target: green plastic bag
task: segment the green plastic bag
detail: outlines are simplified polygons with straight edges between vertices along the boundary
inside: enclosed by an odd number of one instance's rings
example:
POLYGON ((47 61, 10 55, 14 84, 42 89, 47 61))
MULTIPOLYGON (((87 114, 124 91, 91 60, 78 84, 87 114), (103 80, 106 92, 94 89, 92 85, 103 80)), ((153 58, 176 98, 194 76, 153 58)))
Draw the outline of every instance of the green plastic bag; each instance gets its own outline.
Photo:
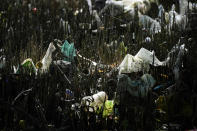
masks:
POLYGON ((20 67, 16 70, 16 74, 23 73, 33 74, 37 72, 37 70, 34 64, 32 59, 31 58, 27 58, 29 59, 26 59, 22 62, 20 67))
POLYGON ((74 43, 71 43, 71 44, 66 40, 61 48, 61 51, 65 56, 64 60, 67 61, 72 62, 73 61, 75 56, 76 56, 76 51, 74 47, 74 43))

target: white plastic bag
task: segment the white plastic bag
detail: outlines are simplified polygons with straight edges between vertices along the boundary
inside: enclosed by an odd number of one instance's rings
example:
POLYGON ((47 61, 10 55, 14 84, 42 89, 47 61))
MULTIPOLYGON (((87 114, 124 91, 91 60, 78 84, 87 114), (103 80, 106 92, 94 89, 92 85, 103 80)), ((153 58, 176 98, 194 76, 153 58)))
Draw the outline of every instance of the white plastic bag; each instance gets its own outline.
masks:
POLYGON ((154 55, 154 51, 150 52, 150 51, 144 48, 141 48, 137 54, 136 53, 135 58, 139 58, 143 60, 143 61, 148 63, 154 66, 162 66, 163 64, 163 62, 160 62, 156 56, 154 55))
POLYGON ((127 54, 120 65, 119 65, 118 69, 119 67, 119 74, 124 73, 138 72, 141 71, 145 72, 149 71, 149 64, 144 62, 143 60, 137 57, 135 57, 129 54, 127 54))
POLYGON ((54 45, 52 44, 54 43, 50 43, 46 53, 44 57, 41 62, 42 62, 42 66, 41 71, 44 72, 48 71, 49 68, 52 62, 52 54, 56 49, 54 45))
POLYGON ((165 62, 160 62, 156 56, 154 55, 154 51, 150 52, 150 51, 144 48, 141 48, 138 53, 134 56, 133 56, 129 54, 126 55, 122 62, 119 66, 118 68, 119 70, 119 74, 124 73, 128 73, 137 72, 141 71, 145 73, 149 71, 150 67, 149 64, 153 65, 154 66, 161 66, 165 65, 165 62))

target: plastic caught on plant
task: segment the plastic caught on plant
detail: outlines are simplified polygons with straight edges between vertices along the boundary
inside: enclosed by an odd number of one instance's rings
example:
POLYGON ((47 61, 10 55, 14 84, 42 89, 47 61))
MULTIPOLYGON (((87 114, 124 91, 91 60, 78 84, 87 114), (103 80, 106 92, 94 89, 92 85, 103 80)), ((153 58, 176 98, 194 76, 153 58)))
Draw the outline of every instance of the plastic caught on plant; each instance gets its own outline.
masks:
POLYGON ((149 64, 153 65, 154 66, 161 66, 165 65, 165 62, 163 62, 159 61, 157 57, 154 55, 154 51, 150 52, 150 51, 144 48, 141 48, 138 53, 134 56, 133 56, 129 54, 126 55, 122 62, 119 66, 119 74, 124 73, 139 72, 139 71, 148 72, 150 67, 149 68, 149 64))
POLYGON ((94 112, 95 111, 101 106, 105 103, 106 100, 108 100, 108 97, 106 93, 102 91, 100 92, 99 92, 91 96, 86 96, 82 98, 81 103, 82 106, 88 107, 88 111, 90 112, 94 112))
POLYGON ((133 56, 129 54, 127 54, 121 63, 118 68, 119 70, 119 74, 124 73, 141 72, 139 71, 147 72, 149 71, 149 67, 150 68, 148 63, 146 63, 141 59, 133 56))
POLYGON ((0 69, 4 68, 6 64, 6 58, 4 54, 4 49, 0 49, 0 69))
POLYGON ((160 66, 164 65, 164 63, 158 60, 159 59, 155 56, 154 51, 150 52, 150 51, 144 48, 141 48, 137 54, 134 56, 141 59, 146 62, 147 62, 152 65, 155 66, 160 66))
POLYGON ((61 52, 65 55, 66 58, 63 59, 66 61, 72 62, 73 61, 75 56, 76 56, 76 51, 74 45, 74 43, 71 43, 71 44, 66 40, 61 48, 61 52))
POLYGON ((122 74, 118 76, 118 85, 117 92, 119 93, 124 90, 124 91, 128 92, 131 96, 139 97, 139 96, 143 97, 147 96, 147 95, 149 88, 153 87, 154 86, 156 82, 152 76, 148 74, 144 74, 140 79, 136 80, 132 80, 131 78, 124 74, 122 74))
POLYGON ((0 56, 0 69, 5 67, 6 62, 6 58, 4 56, 0 56))
POLYGON ((114 101, 112 100, 106 100, 105 105, 104 103, 103 116, 104 118, 109 116, 112 115, 113 115, 113 113, 114 101))
POLYGON ((45 72, 46 71, 48 70, 52 62, 52 54, 56 49, 54 45, 52 44, 54 43, 50 43, 46 53, 44 57, 41 62, 42 64, 41 70, 45 72))
MULTIPOLYGON (((37 70, 32 59, 30 58, 26 59, 21 63, 21 66, 26 73, 30 73, 30 74, 34 73, 37 74, 37 70)), ((19 69, 15 72, 18 73, 16 74, 21 73, 22 69, 21 71, 21 68, 17 68, 19 69)))

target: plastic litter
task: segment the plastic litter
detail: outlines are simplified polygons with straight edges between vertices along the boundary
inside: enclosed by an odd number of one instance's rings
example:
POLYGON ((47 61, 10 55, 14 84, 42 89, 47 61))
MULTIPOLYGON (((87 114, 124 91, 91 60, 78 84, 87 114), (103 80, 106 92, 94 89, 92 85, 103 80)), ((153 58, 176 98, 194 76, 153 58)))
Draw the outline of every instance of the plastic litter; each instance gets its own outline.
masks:
POLYGON ((157 86, 152 90, 156 91, 163 88, 165 86, 163 85, 159 85, 157 86))
POLYGON ((70 64, 72 63, 67 61, 61 60, 56 60, 58 61, 53 61, 54 64, 58 65, 62 68, 64 69, 69 67, 68 66, 72 65, 70 64))
POLYGON ((6 64, 6 58, 4 56, 0 56, 0 69, 4 68, 6 64))
POLYGON ((133 12, 135 7, 138 7, 140 13, 144 13, 143 14, 147 11, 148 11, 150 3, 148 2, 150 1, 145 1, 149 4, 145 4, 144 1, 146 0, 122 0, 118 1, 114 0, 107 0, 106 3, 107 5, 111 4, 112 5, 123 7, 125 12, 131 12, 131 11, 133 12))
POLYGON ((42 73, 48 71, 50 66, 52 62, 52 54, 56 49, 54 45, 52 44, 54 43, 50 43, 46 53, 44 57, 41 62, 42 64, 41 71, 42 73))
POLYGON ((150 67, 149 68, 149 64, 153 65, 154 66, 164 66, 165 64, 165 62, 160 62, 156 56, 154 55, 154 51, 150 52, 150 51, 144 48, 141 48, 138 53, 134 56, 133 56, 129 54, 126 55, 122 62, 119 66, 118 69, 119 67, 119 74, 124 73, 141 72, 139 71, 148 72, 150 67))
POLYGON ((103 116, 105 118, 109 116, 113 115, 113 113, 114 101, 112 100, 106 100, 105 105, 104 103, 103 116))
POLYGON ((90 0, 86 0, 87 3, 89 7, 89 11, 91 15, 92 13, 92 1, 90 0))
MULTIPOLYGON (((96 10, 93 10, 93 15, 97 23, 97 28, 100 29, 100 27, 103 27, 103 24, 99 16, 99 15, 96 10)), ((93 32, 96 33, 98 31, 94 32, 96 31, 93 32)))
POLYGON ((159 12, 158 15, 159 20, 160 18, 160 23, 163 23, 165 19, 165 10, 163 6, 163 5, 160 4, 158 7, 159 12))
POLYGON ((167 130, 174 131, 181 131, 182 130, 182 126, 179 124, 169 123, 171 124, 164 124, 161 126, 160 131, 169 131, 167 130))
POLYGON ((74 97, 74 94, 71 90, 67 89, 66 88, 65 94, 66 100, 68 100, 74 97))
POLYGON ((98 92, 98 93, 91 96, 87 96, 83 98, 82 97, 81 104, 81 105, 87 107, 87 108, 89 112, 93 112, 97 110, 97 109, 104 104, 107 99, 108 101, 108 97, 106 93, 102 91, 100 92, 98 92))
POLYGON ((150 37, 146 37, 145 39, 145 43, 147 43, 147 44, 151 43, 151 38, 150 37))
POLYGON ((32 59, 30 58, 29 58, 25 60, 21 63, 21 68, 18 68, 16 72, 17 73, 21 73, 23 71, 26 73, 30 73, 30 74, 34 73, 37 74, 37 70, 32 59))
POLYGON ((144 62, 142 59, 135 57, 129 54, 127 54, 124 58, 122 62, 121 63, 118 68, 119 70, 119 74, 124 73, 129 73, 142 71, 144 72, 148 72, 150 67, 149 68, 149 64, 144 62))
POLYGON ((131 80, 131 78, 124 74, 122 74, 118 76, 118 87, 117 92, 125 91, 129 93, 132 96, 139 97, 139 96, 143 97, 147 96, 147 94, 150 88, 154 86, 156 82, 153 77, 149 74, 144 74, 140 79, 136 80, 131 80))
POLYGON ((6 57, 2 54, 4 54, 4 50, 2 49, 0 49, 0 69, 4 68, 6 64, 6 57))
POLYGON ((144 48, 141 48, 137 54, 134 56, 141 59, 145 62, 147 62, 152 65, 155 66, 163 66, 164 64, 164 62, 160 62, 156 56, 155 55, 154 51, 150 52, 150 51, 144 48))
POLYGON ((159 22, 152 18, 146 15, 143 15, 139 16, 139 22, 142 26, 144 28, 150 31, 150 33, 156 34, 157 33, 161 32, 161 26, 159 22))
POLYGON ((180 28, 177 29, 185 29, 187 24, 185 23, 187 23, 186 20, 186 15, 177 13, 175 10, 175 5, 172 5, 171 12, 170 10, 168 14, 169 16, 169 27, 172 29, 174 25, 176 25, 180 28))
POLYGON ((21 129, 25 129, 26 124, 25 126, 25 120, 20 120, 19 122, 19 126, 21 129))
POLYGON ((76 51, 74 47, 74 43, 71 43, 71 44, 66 40, 61 48, 61 52, 65 55, 66 58, 63 59, 66 61, 73 62, 74 60, 75 55, 76 57, 76 51))
POLYGON ((155 85, 156 81, 150 74, 144 74, 141 78, 141 79, 148 88, 151 87, 151 88, 155 85))

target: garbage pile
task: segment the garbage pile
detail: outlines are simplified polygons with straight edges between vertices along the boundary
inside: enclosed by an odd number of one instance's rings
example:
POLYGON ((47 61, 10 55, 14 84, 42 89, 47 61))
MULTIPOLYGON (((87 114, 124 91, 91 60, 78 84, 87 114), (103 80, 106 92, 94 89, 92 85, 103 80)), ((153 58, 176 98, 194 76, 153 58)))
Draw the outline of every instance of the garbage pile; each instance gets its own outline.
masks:
POLYGON ((103 0, 69 1, 65 0, 55 1, 41 0, 43 1, 27 1, 7 2, 3 3, 0 15, 1 20, 0 29, 3 33, 0 43, 4 43, 0 50, 0 106, 0 130, 95 130, 174 130, 187 130, 196 129, 197 122, 196 107, 197 94, 196 85, 196 30, 195 26, 196 18, 196 2, 179 0, 175 5, 170 5, 167 9, 164 5, 163 1, 157 0, 103 0), (156 16, 149 15, 154 6, 156 7, 156 16), (15 18, 14 14, 15 10, 20 11, 15 18), (180 12, 176 9, 178 5, 180 12))

